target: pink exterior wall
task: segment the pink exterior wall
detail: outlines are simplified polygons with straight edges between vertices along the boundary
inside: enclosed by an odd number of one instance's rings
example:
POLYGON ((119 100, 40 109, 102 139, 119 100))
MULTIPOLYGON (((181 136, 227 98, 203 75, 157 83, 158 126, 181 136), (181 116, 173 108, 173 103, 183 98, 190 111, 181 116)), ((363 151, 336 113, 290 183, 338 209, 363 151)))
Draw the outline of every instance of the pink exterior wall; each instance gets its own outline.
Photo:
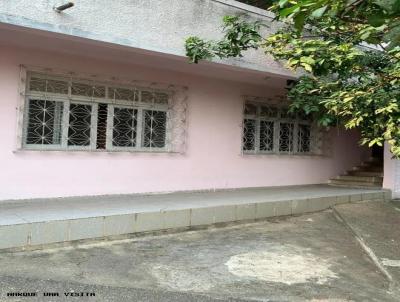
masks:
POLYGON ((323 157, 291 156, 242 156, 241 149, 242 95, 272 96, 278 93, 267 86, 255 86, 238 82, 232 82, 174 72, 155 68, 135 66, 135 62, 117 63, 110 60, 98 60, 78 56, 2 47, 0 53, 0 200, 26 198, 129 193, 225 188, 290 185, 324 183, 331 177, 358 163, 365 154, 357 145, 358 136, 356 132, 339 133, 335 130, 330 132, 332 148, 331 155, 323 157), (147 81, 167 82, 188 86, 188 132, 187 151, 184 155, 172 154, 57 152, 15 151, 16 135, 16 109, 18 102, 19 64, 67 69, 78 72, 106 74, 147 81))

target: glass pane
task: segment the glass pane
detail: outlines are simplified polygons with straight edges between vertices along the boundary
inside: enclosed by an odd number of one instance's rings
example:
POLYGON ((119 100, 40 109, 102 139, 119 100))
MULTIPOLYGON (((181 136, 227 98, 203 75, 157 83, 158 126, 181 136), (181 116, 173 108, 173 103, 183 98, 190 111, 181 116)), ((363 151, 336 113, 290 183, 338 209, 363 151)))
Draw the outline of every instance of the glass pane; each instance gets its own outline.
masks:
POLYGON ((90 97, 103 98, 105 97, 105 88, 104 86, 92 85, 81 83, 73 82, 72 85, 71 90, 71 94, 73 95, 90 97))
POLYGON ((30 81, 29 86, 30 91, 35 91, 51 93, 68 94, 68 82, 59 80, 48 79, 44 79, 36 77, 31 77, 30 81))
POLYGON ((139 92, 137 90, 124 88, 109 88, 109 97, 110 99, 125 100, 137 102, 138 100, 138 94, 139 92))
POLYGON ((246 102, 244 110, 244 114, 249 115, 256 115, 257 113, 257 106, 255 104, 247 103, 246 102))
POLYGON ((108 106, 109 105, 100 103, 99 105, 98 103, 97 125, 97 134, 96 145, 96 149, 106 149, 106 145, 107 127, 108 107, 108 106))
POLYGON ((311 114, 307 114, 303 111, 299 111, 301 112, 298 112, 298 117, 300 120, 307 121, 312 121, 313 119, 312 115, 311 114))
POLYGON ((158 104, 168 104, 169 96, 167 93, 156 92, 155 95, 155 103, 158 104))
POLYGON ((249 119, 245 119, 244 122, 243 144, 243 150, 246 151, 255 150, 256 129, 256 120, 249 119))
POLYGON ((262 105, 260 109, 260 116, 268 118, 276 118, 278 115, 278 109, 276 107, 270 106, 266 106, 262 105))
POLYGON ((260 121, 260 150, 263 151, 273 151, 274 143, 274 123, 270 121, 260 121))
POLYGON ((142 91, 141 94, 141 100, 143 103, 147 103, 152 104, 150 103, 159 104, 168 104, 169 96, 167 93, 160 92, 146 91, 142 91))
POLYGON ((311 140, 310 142, 311 134, 311 129, 310 125, 299 124, 298 129, 298 152, 300 152, 305 153, 310 152, 311 146, 310 147, 311 140))
POLYGON ((294 124, 292 123, 280 123, 279 142, 279 151, 282 152, 292 152, 293 150, 293 138, 294 124))
POLYGON ((114 108, 113 127, 113 143, 112 141, 113 146, 122 147, 136 147, 137 123, 137 109, 121 108, 114 108))
POLYGON ((281 115, 280 113, 281 118, 288 119, 294 119, 296 118, 296 114, 291 112, 290 113, 288 108, 282 108, 281 111, 281 115))
POLYGON ((29 100, 28 109, 28 120, 26 132, 26 139, 25 140, 26 144, 53 145, 57 145, 61 143, 62 126, 63 104, 62 102, 43 100, 29 100))
POLYGON ((90 146, 91 127, 92 105, 78 104, 70 103, 69 119, 68 140, 68 146, 90 146))
POLYGON ((143 132, 143 147, 157 148, 161 148, 165 147, 166 139, 166 118, 167 116, 165 111, 143 110, 144 117, 143 132))
POLYGON ((141 102, 146 103, 153 103, 155 98, 155 96, 153 92, 149 91, 142 91, 141 94, 141 102))

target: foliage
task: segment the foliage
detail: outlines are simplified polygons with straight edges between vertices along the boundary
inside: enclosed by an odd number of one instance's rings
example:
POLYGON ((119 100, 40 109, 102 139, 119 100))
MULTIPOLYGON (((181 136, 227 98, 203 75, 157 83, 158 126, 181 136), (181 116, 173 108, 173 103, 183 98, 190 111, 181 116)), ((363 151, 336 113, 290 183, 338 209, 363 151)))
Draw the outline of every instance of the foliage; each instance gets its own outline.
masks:
POLYGON ((320 32, 327 34, 332 38, 336 36, 338 42, 345 40, 357 43, 362 41, 373 44, 382 45, 382 43, 388 43, 390 48, 400 45, 400 0, 287 0, 280 0, 274 2, 270 9, 276 12, 278 19, 290 18, 293 22, 294 28, 300 33, 306 23, 318 27, 320 32))
POLYGON ((242 21, 237 17, 225 17, 224 22, 225 37, 220 41, 205 41, 196 37, 189 38, 186 45, 188 57, 194 62, 204 59, 211 59, 216 56, 221 58, 241 56, 245 49, 262 47, 266 53, 281 61, 285 61, 288 68, 295 70, 305 71, 288 93, 292 110, 311 114, 324 126, 341 124, 348 128, 359 128, 362 135, 361 143, 369 145, 382 145, 384 141, 389 141, 393 155, 400 158, 400 0, 281 0, 268 7, 277 14, 275 18, 284 22, 280 30, 262 40, 259 33, 260 24, 242 21))
POLYGON ((240 20, 239 17, 233 16, 225 16, 223 20, 224 25, 223 30, 225 34, 222 40, 216 42, 204 41, 197 37, 189 37, 186 41, 186 50, 192 62, 197 64, 200 59, 204 59, 208 60, 216 56, 221 58, 242 56, 242 52, 251 48, 257 48, 261 40, 261 35, 259 34, 260 24, 259 22, 249 23, 240 20))

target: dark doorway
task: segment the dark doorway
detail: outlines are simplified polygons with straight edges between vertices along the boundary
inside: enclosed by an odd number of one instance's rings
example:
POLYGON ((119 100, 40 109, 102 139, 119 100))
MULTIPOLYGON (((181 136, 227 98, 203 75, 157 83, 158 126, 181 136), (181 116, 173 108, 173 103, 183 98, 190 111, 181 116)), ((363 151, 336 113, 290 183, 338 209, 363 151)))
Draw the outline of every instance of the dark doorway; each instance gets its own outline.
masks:
POLYGON ((375 145, 373 147, 372 145, 372 150, 371 154, 373 158, 375 158, 383 160, 383 155, 384 155, 383 151, 383 147, 375 145))

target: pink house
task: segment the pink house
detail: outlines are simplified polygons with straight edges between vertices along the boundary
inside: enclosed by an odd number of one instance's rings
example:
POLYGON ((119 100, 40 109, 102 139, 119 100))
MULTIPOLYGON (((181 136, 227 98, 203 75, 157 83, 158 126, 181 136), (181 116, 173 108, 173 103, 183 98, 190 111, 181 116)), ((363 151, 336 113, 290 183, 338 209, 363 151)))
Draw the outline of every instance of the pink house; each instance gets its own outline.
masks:
MULTIPOLYGON (((245 14, 247 18, 260 20, 271 25, 265 32, 272 31, 280 24, 271 23, 271 16, 268 12, 230 0, 189 0, 125 1, 77 1, 76 6, 57 13, 52 7, 61 1, 23 1, 1 1, 0 6, 0 168, 0 200, 95 195, 201 190, 317 184, 323 183, 368 159, 371 151, 358 145, 359 133, 337 129, 323 130, 305 117, 288 114, 284 96, 288 80, 296 76, 259 52, 249 52, 242 59, 189 64, 184 54, 184 39, 191 34, 216 39, 221 18, 228 14, 245 14)), ((384 186, 396 191, 396 164, 386 152, 384 186)))

